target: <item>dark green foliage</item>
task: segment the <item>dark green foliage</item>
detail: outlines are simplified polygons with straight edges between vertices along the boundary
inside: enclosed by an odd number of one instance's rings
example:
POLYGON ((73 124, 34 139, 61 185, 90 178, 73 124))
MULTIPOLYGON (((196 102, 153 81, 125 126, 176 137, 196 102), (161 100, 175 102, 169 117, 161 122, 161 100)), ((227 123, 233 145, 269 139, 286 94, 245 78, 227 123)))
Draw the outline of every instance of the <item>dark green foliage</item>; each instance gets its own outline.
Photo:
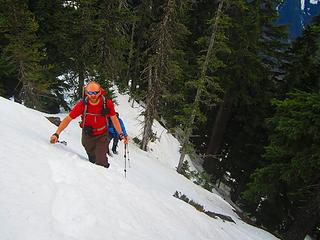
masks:
POLYGON ((309 91, 313 89, 320 89, 320 79, 319 81, 320 71, 319 67, 320 65, 320 38, 319 40, 320 32, 320 15, 314 19, 314 23, 306 28, 302 36, 297 39, 293 44, 292 48, 290 52, 291 56, 291 60, 287 65, 287 69, 288 73, 282 86, 284 86, 284 91, 289 91, 293 88, 298 88, 301 90, 309 91))
POLYGON ((231 174, 232 196, 234 201, 238 200, 241 192, 245 189, 251 173, 260 165, 263 148, 267 140, 267 133, 265 125, 265 119, 271 112, 270 101, 276 92, 276 78, 281 70, 281 64, 284 60, 286 47, 284 41, 286 40, 283 27, 274 25, 274 19, 277 17, 275 7, 278 1, 232 1, 227 12, 230 21, 227 33, 229 52, 219 54, 218 57, 224 60, 226 67, 220 69, 218 74, 222 80, 221 85, 225 92, 224 104, 208 112, 209 123, 204 130, 221 129, 218 136, 214 136, 214 140, 221 136, 221 141, 209 146, 206 152, 214 156, 206 158, 205 166, 208 171, 222 174, 227 171, 231 174), (220 107, 226 110, 219 115, 220 107))
POLYGON ((184 161, 182 166, 182 170, 181 174, 185 176, 187 178, 193 181, 193 183, 194 183, 208 190, 208 191, 212 191, 212 190, 214 187, 213 181, 211 175, 204 171, 200 172, 200 173, 197 171, 191 171, 189 166, 188 161, 184 161))
POLYGON ((186 177, 186 178, 191 179, 192 173, 190 172, 190 168, 188 162, 189 161, 184 161, 182 167, 182 169, 181 174, 186 177))
POLYGON ((44 72, 44 68, 41 64, 41 61, 46 57, 42 50, 43 44, 36 34, 38 28, 38 24, 35 19, 33 14, 28 8, 27 1, 10 1, 2 0, 0 3, 0 27, 2 35, 1 40, 1 51, 0 62, 3 63, 0 74, 2 81, 2 85, 6 84, 9 80, 13 81, 8 88, 6 95, 14 94, 16 98, 24 102, 27 106, 41 109, 40 96, 47 91, 47 83, 44 82, 42 76, 44 72))
POLYGON ((3 96, 5 93, 5 91, 2 83, 0 83, 0 96, 3 96))
POLYGON ((54 113, 59 111, 59 105, 69 110, 63 95, 64 91, 74 91, 73 97, 78 100, 81 96, 82 88, 84 81, 95 80, 105 87, 110 86, 111 81, 126 82, 127 80, 123 77, 127 67, 126 60, 126 52, 129 48, 128 42, 129 31, 127 26, 135 21, 127 3, 122 4, 118 1, 99 1, 95 0, 67 2, 59 0, 49 1, 40 0, 34 1, 8 1, 2 0, 0 10, 1 35, 0 40, 0 77, 4 96, 9 97, 15 94, 17 101, 20 97, 28 106, 35 107, 54 113), (13 11, 19 17, 14 19, 13 11))
POLYGON ((274 115, 268 119, 266 123, 271 130, 269 137, 269 142, 266 146, 261 165, 252 175, 248 189, 243 193, 243 197, 258 206, 256 214, 260 223, 283 234, 286 239, 302 239, 307 233, 311 234, 319 223, 320 203, 319 196, 320 182, 319 167, 320 169, 319 135, 320 131, 319 104, 320 97, 319 92, 319 71, 320 65, 318 58, 320 30, 319 32, 320 17, 318 17, 311 26, 307 27, 303 35, 293 45, 291 52, 291 61, 285 64, 288 72, 283 81, 279 98, 272 101, 275 111, 274 115), (291 91, 287 94, 283 95, 285 91, 291 91))
POLYGON ((249 189, 244 192, 244 198, 252 201, 263 206, 267 204, 269 208, 282 209, 286 212, 280 211, 273 213, 273 220, 268 227, 280 227, 276 225, 284 221, 288 224, 292 218, 296 217, 297 208, 301 208, 307 205, 309 201, 317 197, 319 185, 320 169, 320 152, 319 148, 320 136, 320 95, 317 93, 309 93, 301 91, 295 91, 290 93, 286 99, 273 101, 276 111, 275 115, 267 121, 271 128, 272 126, 273 131, 270 137, 270 143, 265 149, 264 158, 266 162, 266 166, 255 171, 252 177, 252 181, 249 185, 249 189), (263 197, 266 201, 260 201, 263 197))

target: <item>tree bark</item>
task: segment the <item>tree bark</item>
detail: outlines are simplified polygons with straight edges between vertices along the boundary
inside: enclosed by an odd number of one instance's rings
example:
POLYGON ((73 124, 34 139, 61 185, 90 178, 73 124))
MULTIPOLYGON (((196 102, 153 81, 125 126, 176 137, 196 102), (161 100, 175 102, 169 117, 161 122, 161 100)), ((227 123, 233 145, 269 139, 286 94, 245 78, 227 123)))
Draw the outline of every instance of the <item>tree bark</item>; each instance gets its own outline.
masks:
MULTIPOLYGON (((177 168, 177 173, 181 173, 183 163, 185 156, 185 149, 186 149, 190 139, 190 136, 192 132, 195 119, 196 115, 196 111, 199 106, 200 98, 202 94, 202 92, 201 88, 198 88, 196 94, 194 102, 194 107, 189 120, 186 127, 184 131, 185 134, 181 151, 181 153, 179 161, 177 168)), ((222 9, 224 4, 224 0, 221 0, 219 3, 217 13, 215 19, 213 23, 213 30, 211 36, 209 45, 207 51, 205 60, 202 66, 201 72, 200 75, 200 81, 203 82, 205 81, 209 62, 211 56, 213 51, 213 48, 215 41, 217 33, 218 26, 220 22, 221 12, 222 14, 222 9)))
POLYGON ((207 149, 207 154, 215 155, 219 152, 225 131, 226 131, 227 124, 231 114, 232 104, 232 100, 229 94, 225 93, 223 101, 219 106, 218 110, 212 130, 212 131, 209 143, 207 149))
POLYGON ((135 28, 136 23, 134 21, 132 24, 131 34, 130 43, 130 48, 128 58, 128 67, 126 75, 127 79, 126 80, 128 81, 130 77, 130 70, 132 61, 133 53, 134 40, 135 28))
POLYGON ((84 86, 84 82, 85 76, 84 71, 84 67, 80 67, 79 70, 78 75, 79 81, 78 83, 77 98, 80 99, 82 98, 82 90, 84 86))
POLYGON ((168 0, 165 14, 160 23, 158 36, 155 46, 154 44, 155 55, 149 58, 149 63, 148 92, 146 101, 146 105, 143 136, 140 148, 145 151, 152 136, 152 128, 153 122, 156 116, 156 107, 160 96, 163 83, 163 79, 165 74, 166 69, 166 65, 168 62, 168 58, 169 54, 167 46, 169 42, 170 36, 168 36, 169 29, 169 23, 174 14, 175 6, 175 0, 168 0))
POLYGON ((148 143, 151 138, 152 134, 152 127, 154 118, 155 98, 155 94, 153 93, 154 89, 152 75, 152 67, 149 68, 148 88, 148 93, 146 101, 146 106, 145 113, 143 136, 140 148, 145 151, 147 151, 147 149, 148 143))

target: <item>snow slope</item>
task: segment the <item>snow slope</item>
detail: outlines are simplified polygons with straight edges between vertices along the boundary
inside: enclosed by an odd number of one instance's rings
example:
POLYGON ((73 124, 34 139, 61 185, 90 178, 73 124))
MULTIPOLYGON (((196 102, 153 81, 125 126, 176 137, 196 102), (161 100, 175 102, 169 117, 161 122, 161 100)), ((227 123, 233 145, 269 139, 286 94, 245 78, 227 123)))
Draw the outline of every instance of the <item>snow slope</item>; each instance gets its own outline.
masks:
MULTIPOLYGON (((45 118, 46 114, 32 110, 0 97, 0 157, 1 161, 0 176, 0 240, 7 240, 119 240, 169 239, 178 240, 189 240, 194 239, 207 240, 271 240, 276 239, 273 235, 242 222, 233 211, 231 206, 219 196, 203 189, 176 173, 175 169, 179 156, 179 143, 161 127, 159 123, 155 123, 154 131, 161 137, 159 141, 150 144, 150 152, 143 152, 129 139, 130 166, 127 170, 127 178, 124 177, 123 143, 120 143, 119 154, 109 159, 111 165, 109 169, 91 164, 86 158, 86 154, 80 143, 80 129, 76 121, 71 122, 67 129, 61 134, 60 139, 68 142, 68 147, 60 144, 53 145, 49 144, 49 137, 57 128, 45 118), (237 224, 211 218, 184 202, 172 196, 175 191, 180 191, 210 211, 231 216, 237 224)), ((126 96, 119 95, 117 110, 124 121, 130 137, 138 136, 141 128, 139 114, 142 108, 130 108, 126 96)))

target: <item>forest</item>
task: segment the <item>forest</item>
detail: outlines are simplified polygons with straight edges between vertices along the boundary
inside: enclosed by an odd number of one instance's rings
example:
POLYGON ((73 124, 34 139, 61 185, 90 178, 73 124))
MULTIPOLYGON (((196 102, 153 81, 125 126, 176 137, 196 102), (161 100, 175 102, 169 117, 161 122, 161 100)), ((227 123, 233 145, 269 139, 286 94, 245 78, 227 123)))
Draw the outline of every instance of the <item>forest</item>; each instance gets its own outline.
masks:
POLYGON ((308 234, 320 240, 320 16, 315 17, 312 23, 305 28, 301 36, 291 42, 288 38, 288 26, 275 24, 279 15, 277 8, 282 0, 72 0, 0 0, 0 95, 40 111, 51 113, 71 110, 65 98, 66 91, 75 102, 81 98, 84 84, 92 80, 98 81, 107 90, 114 84, 138 103, 145 103, 144 120, 139 143, 142 150, 148 151, 148 143, 157 136, 152 130, 153 120, 158 120, 181 141, 181 154, 177 171, 181 173, 185 170, 185 155, 199 157, 211 184, 225 183, 231 190, 231 198, 257 226, 265 228, 280 238, 288 240, 301 240, 308 234))

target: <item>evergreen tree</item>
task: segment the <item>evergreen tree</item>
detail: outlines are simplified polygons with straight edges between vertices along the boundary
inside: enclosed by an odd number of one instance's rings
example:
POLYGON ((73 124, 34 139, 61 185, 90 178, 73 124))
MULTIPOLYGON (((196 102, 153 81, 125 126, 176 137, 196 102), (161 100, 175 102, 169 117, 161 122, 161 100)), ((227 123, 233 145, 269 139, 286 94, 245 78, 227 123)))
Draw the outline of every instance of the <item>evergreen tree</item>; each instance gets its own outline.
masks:
POLYGON ((320 181, 319 168, 320 164, 319 139, 320 121, 319 116, 319 71, 320 67, 319 56, 320 18, 318 17, 313 24, 306 29, 302 37, 296 40, 291 51, 291 60, 288 65, 288 73, 284 80, 284 90, 290 91, 285 98, 280 94, 280 99, 272 101, 277 112, 267 121, 271 128, 271 133, 269 137, 269 143, 265 149, 263 166, 255 171, 248 189, 244 193, 244 197, 259 206, 257 214, 259 222, 273 230, 282 233, 285 239, 303 239, 306 234, 310 234, 319 225, 320 213, 320 181), (277 211, 269 211, 269 209, 277 209, 277 211))
POLYGON ((130 47, 130 38, 131 34, 129 25, 130 26, 135 20, 134 16, 127 2, 127 1, 122 0, 112 1, 97 1, 96 6, 94 6, 98 9, 97 16, 97 21, 99 28, 98 30, 97 41, 94 48, 94 55, 97 56, 97 62, 96 69, 99 74, 99 78, 102 83, 106 83, 106 80, 114 80, 119 86, 126 86, 128 79, 127 80, 128 58, 128 54, 130 47))
POLYGON ((50 1, 41 0, 29 1, 29 8, 34 14, 39 26, 37 34, 43 43, 46 57, 42 62, 43 65, 47 66, 44 76, 45 81, 51 83, 48 87, 50 92, 42 98, 42 102, 46 103, 48 112, 55 113, 60 112, 60 105, 66 110, 70 109, 64 98, 64 92, 72 89, 72 86, 67 84, 64 78, 60 77, 70 71, 66 63, 64 51, 60 51, 62 48, 58 45, 61 45, 61 35, 65 34, 61 31, 63 23, 63 12, 65 8, 62 0, 54 0, 50 1))
MULTIPOLYGON (((47 83, 43 81, 42 75, 44 70, 41 64, 42 59, 44 59, 43 45, 37 36, 38 25, 32 13, 28 8, 27 1, 10 1, 2 0, 0 3, 1 24, 0 28, 3 34, 1 49, 1 60, 4 64, 4 69, 0 72, 3 77, 9 76, 16 86, 12 92, 17 100, 23 101, 26 106, 37 108, 41 108, 41 103, 38 98, 47 90, 47 83)), ((6 84, 5 80, 2 84, 6 84)))
POLYGON ((141 145, 141 149, 146 150, 148 143, 153 135, 152 130, 153 121, 158 115, 158 106, 161 94, 162 94, 168 82, 175 77, 171 75, 173 66, 172 61, 175 55, 175 49, 177 49, 176 42, 181 32, 185 32, 184 27, 179 21, 176 14, 178 6, 177 2, 174 0, 167 0, 162 7, 163 14, 160 13, 160 21, 154 26, 152 28, 151 38, 150 53, 145 71, 148 82, 148 89, 146 97, 146 107, 144 115, 145 116, 143 134, 141 145))
POLYGON ((288 73, 284 80, 283 85, 283 92, 287 92, 294 88, 298 88, 301 90, 309 91, 316 88, 320 88, 319 72, 320 52, 320 42, 319 37, 320 15, 314 18, 313 24, 309 25, 304 31, 302 36, 296 39, 293 43, 292 48, 290 52, 291 57, 290 61, 286 65, 288 73))
POLYGON ((98 81, 102 86, 106 87, 110 86, 110 82, 119 78, 126 67, 124 55, 127 50, 127 34, 125 25, 130 23, 131 16, 126 1, 105 1, 99 0, 77 1, 67 2, 59 0, 51 1, 30 1, 30 5, 35 13, 40 23, 39 33, 45 43, 48 59, 47 63, 51 65, 51 70, 47 76, 55 80, 55 84, 51 88, 58 98, 62 96, 62 89, 74 90, 74 96, 77 100, 81 95, 84 82, 92 80, 98 81))
POLYGON ((93 53, 95 44, 97 39, 96 37, 99 26, 95 20, 97 13, 97 9, 94 8, 95 0, 84 1, 81 0, 65 3, 63 10, 60 14, 62 14, 61 18, 62 24, 61 22, 59 45, 59 51, 64 54, 64 63, 68 68, 69 72, 65 75, 69 77, 70 83, 75 86, 75 99, 79 99, 81 97, 84 84, 86 80, 94 79, 95 75, 94 73, 95 69, 96 57, 93 53))
POLYGON ((286 233, 287 239, 302 239, 319 223, 320 211, 320 176, 319 172, 320 168, 320 154, 318 145, 320 141, 319 137, 320 129, 320 96, 318 92, 310 93, 302 91, 294 91, 288 95, 286 99, 272 101, 276 108, 276 114, 268 121, 274 130, 270 136, 270 142, 266 149, 264 156, 266 163, 264 167, 256 170, 252 177, 253 181, 249 185, 249 189, 244 193, 245 198, 251 200, 260 205, 260 210, 264 213, 260 216, 264 225, 275 230, 282 231, 290 230, 286 233), (269 208, 275 208, 280 210, 272 215, 268 214, 265 205, 269 208), (291 224, 294 228, 289 228, 291 224))
POLYGON ((232 197, 234 201, 239 200, 240 194, 245 188, 251 174, 260 164, 264 145, 267 139, 267 134, 264 119, 271 113, 270 100, 276 92, 276 83, 278 75, 281 71, 281 64, 285 59, 286 41, 285 27, 273 25, 277 16, 276 7, 279 1, 233 1, 229 8, 228 13, 231 22, 227 35, 231 55, 219 55, 227 66, 219 71, 220 76, 223 80, 221 84, 224 91, 223 102, 210 113, 209 119, 213 126, 208 126, 211 131, 207 152, 208 156, 204 165, 208 171, 215 174, 215 178, 224 180, 225 173, 229 172, 230 184, 232 188, 232 197))
MULTIPOLYGON (((159 10, 159 6, 154 6, 154 2, 147 0, 143 0, 139 1, 132 1, 131 6, 134 17, 133 22, 131 27, 130 46, 130 50, 128 58, 127 80, 130 80, 131 85, 130 88, 130 96, 137 101, 141 100, 145 101, 146 97, 148 82, 146 79, 145 69, 147 65, 148 61, 149 51, 151 43, 151 38, 152 32, 148 29, 151 29, 151 25, 158 21, 158 14, 156 14, 159 10)), ((158 4, 162 3, 160 0, 158 4)), ((134 101, 131 102, 134 104, 134 101)))
POLYGON ((189 116, 184 124, 183 142, 181 151, 181 155, 179 161, 177 169, 178 172, 181 173, 182 167, 189 143, 190 137, 194 127, 196 117, 203 117, 203 114, 201 114, 200 105, 201 102, 207 105, 215 104, 218 100, 218 92, 221 91, 219 83, 216 80, 218 79, 208 75, 209 64, 210 65, 216 68, 222 64, 213 56, 216 56, 212 53, 214 50, 214 44, 217 44, 216 39, 219 34, 220 33, 218 29, 221 24, 221 20, 223 13, 223 9, 225 2, 224 0, 220 0, 216 14, 215 18, 212 21, 212 31, 207 51, 205 56, 199 58, 199 64, 201 67, 198 80, 193 82, 196 87, 196 92, 195 96, 194 101, 187 109, 186 114, 189 116))

